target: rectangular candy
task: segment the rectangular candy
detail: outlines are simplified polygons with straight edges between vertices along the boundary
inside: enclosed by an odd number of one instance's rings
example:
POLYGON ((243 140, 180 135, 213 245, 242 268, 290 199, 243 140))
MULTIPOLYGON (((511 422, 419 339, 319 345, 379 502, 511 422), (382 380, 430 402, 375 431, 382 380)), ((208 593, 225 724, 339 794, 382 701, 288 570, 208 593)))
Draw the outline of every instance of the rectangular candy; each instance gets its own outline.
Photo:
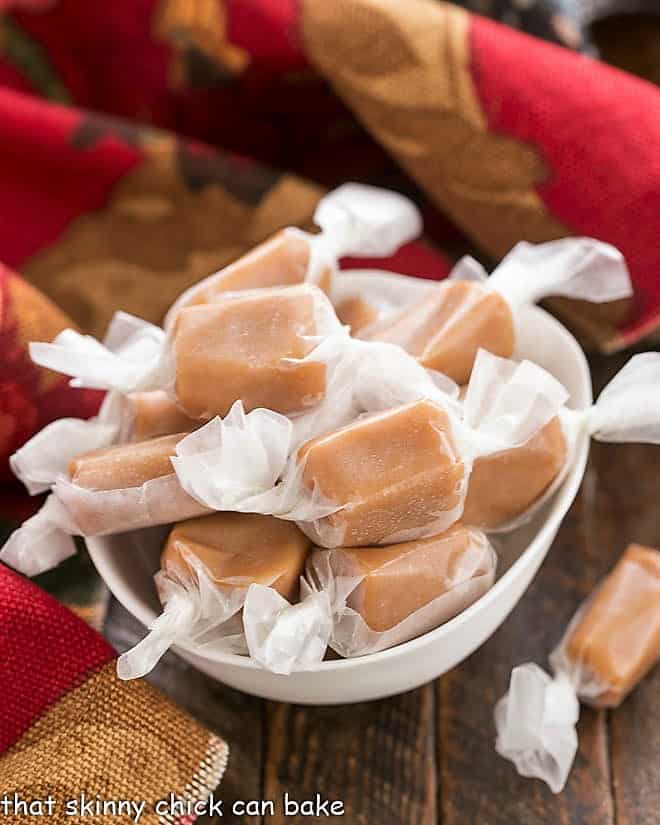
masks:
POLYGON ((495 552, 482 532, 456 524, 443 534, 387 547, 313 549, 307 562, 306 579, 314 592, 328 595, 333 616, 330 645, 334 651, 345 657, 364 655, 389 648, 435 628, 457 615, 481 597, 493 584, 497 560, 495 552))
POLYGON ((69 478, 73 484, 89 490, 104 491, 135 487, 139 487, 145 482, 174 473, 170 458, 175 455, 175 445, 184 437, 185 432, 131 444, 118 445, 89 452, 76 457, 69 462, 69 478))
POLYGON ((118 445, 81 454, 70 461, 68 467, 68 477, 59 478, 54 485, 54 495, 67 510, 75 526, 74 533, 86 536, 103 535, 152 526, 204 514, 209 510, 185 492, 178 482, 170 458, 175 455, 175 446, 186 434, 175 434, 141 442, 118 445))
MULTIPOLYGON (((472 579, 487 576, 492 567, 491 553, 483 551, 487 542, 474 531, 456 525, 440 536, 383 547, 340 548, 330 551, 333 555, 332 565, 336 576, 361 577, 360 583, 347 598, 347 605, 361 615, 371 629, 379 632, 389 630, 432 601, 472 579)), ((460 589, 454 602, 443 611, 439 624, 458 614, 474 600, 474 592, 462 593, 460 589)), ((488 589, 484 580, 483 592, 488 589)))
POLYGON ((123 414, 121 440, 132 441, 142 441, 160 436, 192 431, 200 422, 188 417, 165 392, 157 391, 135 392, 123 397, 123 414))
POLYGON ((358 334, 359 338, 397 344, 416 357, 423 366, 445 374, 457 383, 464 384, 468 381, 478 349, 482 348, 498 356, 510 358, 514 350, 515 336, 513 316, 507 302, 496 292, 489 291, 481 284, 476 282, 447 280, 438 285, 436 289, 397 313, 362 329, 358 334))
POLYGON ((213 582, 224 587, 247 589, 251 583, 270 586, 289 601, 295 600, 310 542, 293 523, 263 515, 234 513, 215 513, 210 515, 181 522, 172 529, 162 552, 161 567, 167 571, 174 571, 180 575, 189 575, 191 569, 188 561, 191 557, 201 563, 213 582))
POLYGON ((175 391, 178 404, 191 418, 202 419, 226 415, 234 402, 239 398, 247 411, 263 407, 285 414, 301 412, 318 403, 325 394, 326 366, 319 361, 305 359, 313 348, 309 338, 317 334, 314 293, 311 287, 233 293, 217 302, 185 309, 178 313, 172 329, 172 342, 176 376, 175 391))
POLYGON ((660 551, 637 544, 631 544, 613 569, 586 604, 576 615, 557 653, 553 654, 553 666, 562 667, 559 662, 566 663, 577 680, 577 691, 580 698, 597 707, 616 707, 660 659, 660 551))
POLYGON ((461 506, 465 467, 456 452, 448 413, 432 402, 422 400, 386 412, 364 417, 351 424, 307 442, 298 451, 298 460, 302 465, 303 484, 308 491, 341 509, 309 525, 303 525, 317 543, 327 547, 369 545, 402 540, 428 528, 437 518, 461 506))
POLYGON ((567 446, 559 417, 555 417, 522 445, 488 455, 480 456, 475 459, 469 481, 462 522, 486 530, 500 527, 519 518, 540 499, 564 467, 567 457, 567 446))

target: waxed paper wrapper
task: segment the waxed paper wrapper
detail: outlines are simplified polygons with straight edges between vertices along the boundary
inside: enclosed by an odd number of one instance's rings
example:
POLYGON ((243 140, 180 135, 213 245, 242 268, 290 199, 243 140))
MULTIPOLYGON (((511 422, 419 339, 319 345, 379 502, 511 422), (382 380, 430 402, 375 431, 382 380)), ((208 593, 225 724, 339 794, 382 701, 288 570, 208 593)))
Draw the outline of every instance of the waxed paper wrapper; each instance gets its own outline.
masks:
MULTIPOLYGON (((551 296, 578 299, 594 303, 605 303, 631 297, 633 291, 629 273, 624 258, 614 246, 591 238, 567 238, 539 244, 520 242, 507 254, 489 276, 480 263, 470 256, 465 256, 456 263, 447 279, 428 293, 425 300, 414 301, 416 312, 410 324, 423 325, 426 316, 434 311, 432 297, 434 292, 442 292, 450 281, 465 281, 474 283, 476 288, 468 292, 465 300, 457 304, 435 333, 436 339, 451 335, 456 326, 464 323, 466 314, 493 293, 500 295, 510 308, 515 322, 516 313, 523 307, 531 305, 551 296)), ((376 320, 359 330, 358 337, 369 338, 373 335, 377 338, 379 326, 389 319, 395 320, 401 315, 406 316, 409 306, 401 308, 385 298, 374 302, 364 296, 378 314, 376 320)), ((358 290, 348 295, 360 295, 358 290)))
POLYGON ((634 356, 629 361, 602 391, 595 404, 585 409, 573 409, 562 407, 558 414, 566 444, 566 457, 561 470, 539 498, 526 510, 514 518, 494 527, 480 527, 489 533, 510 532, 528 522, 555 494, 565 479, 573 463, 576 447, 582 435, 607 443, 660 443, 660 353, 648 352, 634 356))
POLYGON ((203 656, 216 651, 243 654, 247 652, 240 613, 251 581, 238 579, 230 585, 216 583, 205 566, 189 551, 181 555, 186 566, 185 572, 178 568, 166 567, 158 572, 154 578, 164 611, 151 623, 148 634, 134 647, 118 658, 117 675, 124 680, 139 678, 149 673, 168 649, 174 644, 182 644, 203 656))
MULTIPOLYGON (((377 631, 369 627, 361 615, 348 604, 351 594, 358 588, 364 577, 351 574, 342 561, 341 550, 315 550, 308 560, 306 578, 312 589, 328 594, 333 614, 333 627, 329 644, 334 651, 344 657, 361 656, 387 649, 438 627, 464 610, 490 589, 494 581, 497 562, 496 553, 482 532, 470 530, 470 546, 453 578, 445 580, 446 591, 412 613, 389 630, 377 631)), ((393 575, 397 566, 389 563, 387 574, 393 575)), ((405 566, 405 558, 396 562, 405 566)), ((437 549, 427 551, 437 553, 437 549)))
POLYGON ((121 679, 133 679, 146 675, 172 645, 182 645, 192 652, 204 656, 225 653, 250 656, 262 667, 276 673, 287 675, 294 669, 303 669, 321 661, 325 654, 331 629, 332 619, 327 596, 309 591, 302 579, 301 599, 292 605, 269 584, 257 584, 248 578, 237 577, 220 582, 214 581, 205 566, 189 551, 183 554, 187 571, 166 567, 156 574, 155 581, 164 610, 151 624, 148 635, 118 660, 117 671, 121 679))
MULTIPOLYGON (((332 280, 338 269, 338 259, 348 256, 364 256, 387 257, 395 253, 400 246, 420 235, 422 230, 422 217, 413 202, 398 193, 362 184, 348 183, 339 187, 320 199, 312 219, 322 231, 315 235, 290 226, 285 232, 297 240, 307 243, 310 251, 309 261, 304 281, 321 287, 325 272, 331 272, 329 290, 332 294, 332 280)), ((164 326, 170 328, 178 311, 221 283, 227 268, 207 277, 184 292, 174 303, 166 315, 164 326)), ((247 255, 261 255, 264 267, 268 266, 267 253, 257 249, 247 255)))
MULTIPOLYGON (((513 761, 520 775, 539 778, 546 782, 554 793, 560 793, 566 782, 578 748, 576 726, 580 711, 580 702, 596 707, 616 707, 637 683, 624 685, 625 689, 611 683, 605 674, 597 672, 586 659, 584 650, 577 651, 577 655, 569 653, 569 644, 605 585, 609 576, 616 575, 617 566, 577 609, 559 643, 550 656, 553 678, 533 662, 521 665, 513 669, 508 692, 495 706, 495 722, 497 730, 496 750, 504 757, 513 761)), ((626 552, 619 563, 632 564, 633 578, 629 567, 624 568, 624 573, 607 597, 607 606, 624 628, 627 621, 640 622, 636 614, 629 620, 624 609, 626 603, 647 593, 660 606, 660 579, 644 568, 632 561, 628 562, 626 552)), ((652 649, 652 638, 643 642, 647 646, 642 652, 638 651, 649 667, 653 665, 653 657, 646 656, 652 649)), ((621 645, 621 640, 613 633, 605 642, 609 645, 621 645)), ((660 631, 660 620, 655 625, 655 639, 660 631)), ((641 632, 648 628, 637 628, 641 632)))

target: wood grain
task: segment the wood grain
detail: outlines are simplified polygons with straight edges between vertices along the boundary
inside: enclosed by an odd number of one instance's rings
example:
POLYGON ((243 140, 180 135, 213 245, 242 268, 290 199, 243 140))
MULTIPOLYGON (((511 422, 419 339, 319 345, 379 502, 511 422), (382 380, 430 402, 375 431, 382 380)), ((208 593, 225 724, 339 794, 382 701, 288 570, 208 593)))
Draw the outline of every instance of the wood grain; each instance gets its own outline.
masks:
POLYGON ((533 660, 547 669, 547 657, 558 641, 573 612, 608 566, 593 511, 597 497, 598 477, 592 460, 589 465, 582 489, 569 513, 539 574, 509 618, 492 638, 467 661, 440 680, 437 688, 439 765, 441 793, 440 822, 447 825, 461 825, 465 822, 487 822, 491 825, 517 822, 533 825, 556 822, 604 825, 614 822, 614 809, 611 795, 606 714, 583 711, 579 727, 580 743, 575 765, 564 792, 555 797, 541 781, 519 778, 512 764, 497 756, 494 750, 493 708, 496 702, 506 691, 512 666, 533 660))
MULTIPOLYGON (((309 798, 318 792, 328 798, 344 801, 345 815, 339 821, 352 825, 436 825, 436 775, 434 755, 434 699, 432 686, 425 687, 387 700, 341 707, 312 708, 274 704, 268 707, 268 743, 265 777, 266 797, 279 798, 286 791, 300 799, 309 798)), ((287 818, 281 813, 265 820, 270 825, 306 825, 329 820, 295 816, 287 818)))
POLYGON ((533 660, 547 668, 546 657, 558 640, 574 608, 582 596, 582 582, 592 566, 580 524, 584 501, 581 497, 574 506, 543 568, 532 586, 508 619, 493 637, 469 659, 440 680, 437 687, 439 768, 441 795, 439 822, 448 825, 483 822, 492 825, 569 823, 573 825, 608 825, 613 822, 613 808, 611 799, 605 714, 587 711, 583 713, 580 725, 580 745, 577 759, 565 791, 556 797, 541 781, 520 778, 511 763, 497 756, 494 750, 493 708, 496 702, 506 691, 512 666, 533 660))
MULTIPOLYGON (((607 445, 595 444, 592 450, 592 471, 594 478, 595 494, 587 524, 590 542, 601 550, 603 573, 608 571, 629 543, 636 542, 660 548, 660 519, 658 515, 658 502, 660 498, 660 447, 645 445, 607 445)), ((639 685, 620 707, 608 713, 608 726, 614 808, 618 825, 660 825, 660 729, 660 667, 654 671, 639 685)), ((626 355, 608 359, 592 359, 595 379, 601 384, 628 359, 626 355)))

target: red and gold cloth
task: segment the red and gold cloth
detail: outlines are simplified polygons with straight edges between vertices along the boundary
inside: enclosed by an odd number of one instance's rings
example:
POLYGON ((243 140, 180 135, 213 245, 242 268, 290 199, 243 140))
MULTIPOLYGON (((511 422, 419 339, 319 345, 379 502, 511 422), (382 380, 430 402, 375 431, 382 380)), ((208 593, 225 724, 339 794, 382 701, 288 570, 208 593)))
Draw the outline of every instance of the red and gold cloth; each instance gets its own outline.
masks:
POLYGON ((0 260, 24 274, 84 327, 98 331, 117 304, 157 317, 180 288, 228 260, 279 225, 306 222, 322 186, 357 176, 414 190, 427 207, 429 233, 444 239, 449 221, 486 254, 499 257, 519 239, 542 240, 566 234, 592 234, 620 246, 630 262, 640 295, 635 311, 609 341, 620 345, 657 322, 656 243, 659 161, 656 152, 660 93, 654 86, 575 53, 529 37, 438 0, 178 0, 123 0, 101 6, 81 0, 4 1, 0 19, 0 193, 4 207, 0 229, 0 260), (117 121, 89 114, 89 109, 112 115, 117 121))
MULTIPOLYGON (((638 293, 634 304, 594 313, 572 305, 569 311, 604 349, 620 348, 657 326, 660 303, 660 252, 656 240, 660 208, 660 91, 655 86, 564 48, 545 43, 438 0, 124 0, 100 5, 81 0, 5 1, 0 26, 0 260, 19 271, 88 330, 98 334, 118 306, 156 320, 180 289, 220 266, 282 225, 307 223, 322 188, 355 177, 401 188, 416 196, 426 211, 428 234, 455 254, 468 244, 494 260, 519 240, 541 241, 570 234, 592 235, 619 246, 629 263, 638 293)), ((434 277, 447 271, 423 261, 417 271, 434 277)))
MULTIPOLYGON (((196 817, 186 813, 216 790, 229 758, 227 744, 173 705, 145 681, 122 682, 115 676, 115 653, 103 638, 42 590, 0 564, 0 684, 3 696, 0 718, 0 797, 43 802, 49 795, 55 798, 54 814, 47 819, 55 825, 79 820, 66 815, 66 802, 82 797, 96 802, 130 800, 146 803, 140 821, 150 825, 189 825, 196 817), (157 802, 167 803, 157 810, 157 802)), ((2 823, 24 823, 32 819, 12 806, 2 816, 2 823)), ((91 820, 99 823, 116 821, 116 817, 102 815, 91 820)))

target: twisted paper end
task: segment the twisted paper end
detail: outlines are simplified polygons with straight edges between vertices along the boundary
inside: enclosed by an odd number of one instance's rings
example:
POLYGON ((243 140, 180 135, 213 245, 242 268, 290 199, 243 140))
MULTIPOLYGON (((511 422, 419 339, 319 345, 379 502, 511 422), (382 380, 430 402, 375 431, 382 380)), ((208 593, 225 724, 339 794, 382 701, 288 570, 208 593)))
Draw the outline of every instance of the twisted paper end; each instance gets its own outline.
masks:
POLYGON ((608 244, 589 237, 569 238, 538 244, 520 242, 507 254, 488 279, 488 288, 499 292, 513 308, 530 304, 550 296, 561 296, 598 303, 607 302, 629 297, 633 293, 630 275, 621 251, 608 244))
POLYGON ((328 255, 337 259, 346 255, 388 257, 405 243, 419 236, 422 230, 422 215, 412 201, 399 193, 367 185, 355 183, 346 183, 331 192, 320 200, 314 215, 314 222, 323 229, 321 243, 327 246, 328 255))
POLYGON ((303 588, 301 602, 292 605, 271 587, 252 584, 248 591, 243 613, 243 623, 250 656, 264 668, 278 674, 287 675, 295 669, 304 669, 320 662, 324 657, 332 630, 332 612, 328 595, 324 592, 316 592, 303 588))
POLYGON ((588 430, 595 439, 612 443, 643 443, 660 444, 660 352, 647 352, 633 356, 601 393, 595 405, 585 412, 588 430))
POLYGON ((185 637, 193 626, 197 616, 196 606, 193 600, 185 598, 185 593, 173 598, 165 605, 163 613, 154 620, 147 635, 131 649, 120 656, 117 661, 117 675, 119 679, 126 681, 142 677, 150 673, 170 647, 181 637, 185 637))
POLYGON ((123 312, 117 312, 114 317, 103 343, 88 335, 83 335, 72 329, 67 329, 58 334, 52 343, 34 342, 29 343, 30 357, 34 363, 72 377, 72 386, 111 390, 127 393, 139 390, 158 389, 167 386, 168 368, 164 354, 165 333, 159 327, 123 312))
POLYGON ((529 663, 513 668, 508 692, 497 704, 495 710, 495 723, 497 732, 496 749, 501 756, 513 762, 520 776, 541 778, 554 793, 559 793, 564 787, 576 754, 578 742, 575 728, 579 715, 579 703, 572 685, 567 675, 559 673, 554 679, 535 664, 529 663))
POLYGON ((62 562, 76 553, 76 549, 72 534, 76 532, 75 527, 62 504, 52 494, 46 500, 41 509, 14 531, 0 551, 0 561, 26 576, 33 577, 56 567, 62 562))

